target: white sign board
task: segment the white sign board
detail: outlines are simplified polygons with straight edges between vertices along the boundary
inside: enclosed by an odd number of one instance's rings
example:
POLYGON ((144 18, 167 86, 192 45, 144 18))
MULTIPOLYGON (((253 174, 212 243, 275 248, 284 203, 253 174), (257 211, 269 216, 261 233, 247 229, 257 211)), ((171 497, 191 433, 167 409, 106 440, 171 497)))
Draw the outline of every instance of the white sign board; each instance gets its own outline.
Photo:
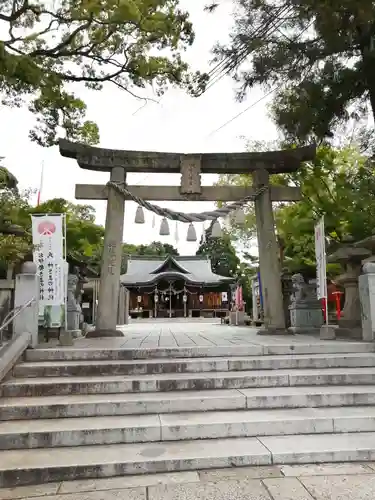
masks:
POLYGON ((327 298, 327 288, 326 265, 325 235, 324 218, 322 217, 315 227, 315 251, 316 259, 317 281, 317 295, 318 299, 327 298))
POLYGON ((64 271, 65 264, 63 258, 63 215, 43 215, 41 216, 32 216, 32 232, 33 244, 36 248, 34 255, 34 260, 38 267, 38 271, 40 278, 40 306, 46 306, 63 305, 65 301, 65 283, 64 271))
POLYGON ((228 296, 227 292, 222 292, 222 302, 227 302, 228 300, 228 296))

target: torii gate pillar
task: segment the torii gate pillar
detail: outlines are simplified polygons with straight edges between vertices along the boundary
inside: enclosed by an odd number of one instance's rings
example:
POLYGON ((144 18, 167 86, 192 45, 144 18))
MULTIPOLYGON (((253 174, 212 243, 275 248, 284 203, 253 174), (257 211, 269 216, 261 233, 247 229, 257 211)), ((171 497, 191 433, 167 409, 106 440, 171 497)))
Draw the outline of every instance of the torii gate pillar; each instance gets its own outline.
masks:
MULTIPOLYGON (((286 333, 285 315, 284 313, 280 263, 279 256, 279 250, 275 232, 275 225, 270 190, 268 189, 258 196, 255 200, 255 209, 258 243, 260 275, 263 299, 264 311, 264 324, 266 333, 286 333)), ((256 189, 269 184, 269 172, 264 169, 260 169, 253 172, 253 184, 256 189)))
MULTIPOLYGON (((59 143, 61 156, 75 159, 81 168, 110 173, 110 180, 119 183, 125 182, 126 173, 181 173, 181 186, 129 186, 129 190, 140 198, 150 201, 237 201, 250 195, 256 194, 256 188, 269 184, 269 175, 297 171, 302 162, 315 159, 315 145, 283 151, 229 153, 207 153, 191 155, 168 153, 113 150, 94 147, 70 142, 62 139, 59 143), (254 187, 220 186, 202 186, 200 182, 200 174, 253 174, 254 187)), ((76 199, 107 200, 106 228, 101 273, 97 322, 95 331, 89 336, 119 336, 122 332, 116 332, 116 326, 121 264, 121 252, 124 218, 124 201, 130 196, 123 196, 111 187, 96 185, 76 185, 76 199)), ((272 201, 298 201, 301 196, 299 188, 288 186, 270 186, 255 201, 256 216, 259 246, 260 270, 264 300, 266 333, 286 333, 285 327, 278 248, 274 227, 272 201)))
MULTIPOLYGON (((122 335, 116 329, 118 307, 122 253, 122 245, 124 222, 125 201, 123 196, 112 188, 108 191, 104 245, 102 257, 99 294, 99 299, 96 323, 96 328, 90 336, 100 337, 117 336, 122 335)), ((125 182, 126 178, 126 173, 123 167, 115 167, 111 169, 110 180, 114 182, 125 182)))

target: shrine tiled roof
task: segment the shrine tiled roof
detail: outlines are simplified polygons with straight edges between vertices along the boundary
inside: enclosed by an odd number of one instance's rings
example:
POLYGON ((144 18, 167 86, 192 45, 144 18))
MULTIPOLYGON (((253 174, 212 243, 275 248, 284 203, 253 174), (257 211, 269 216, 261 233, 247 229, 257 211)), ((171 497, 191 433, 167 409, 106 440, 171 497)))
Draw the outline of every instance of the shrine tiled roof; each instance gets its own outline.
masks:
POLYGON ((216 285, 233 282, 234 279, 218 275, 212 272, 211 261, 207 256, 191 256, 187 257, 175 256, 169 256, 165 258, 158 257, 134 256, 128 258, 128 265, 126 274, 121 275, 120 282, 126 286, 136 285, 140 286, 145 285, 150 285, 162 279, 182 279, 189 283, 196 284, 216 285))

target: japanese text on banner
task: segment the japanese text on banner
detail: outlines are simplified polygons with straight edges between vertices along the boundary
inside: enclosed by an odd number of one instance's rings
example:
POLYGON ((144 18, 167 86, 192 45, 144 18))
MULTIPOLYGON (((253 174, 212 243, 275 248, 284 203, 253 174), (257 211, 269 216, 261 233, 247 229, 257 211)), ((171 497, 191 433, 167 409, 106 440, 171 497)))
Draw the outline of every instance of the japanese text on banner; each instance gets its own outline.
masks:
POLYGON ((40 305, 44 306, 51 305, 62 305, 64 302, 64 287, 63 274, 61 271, 63 264, 63 215, 45 215, 41 216, 32 216, 32 229, 33 243, 36 248, 34 255, 34 260, 38 267, 38 271, 40 278, 40 305))

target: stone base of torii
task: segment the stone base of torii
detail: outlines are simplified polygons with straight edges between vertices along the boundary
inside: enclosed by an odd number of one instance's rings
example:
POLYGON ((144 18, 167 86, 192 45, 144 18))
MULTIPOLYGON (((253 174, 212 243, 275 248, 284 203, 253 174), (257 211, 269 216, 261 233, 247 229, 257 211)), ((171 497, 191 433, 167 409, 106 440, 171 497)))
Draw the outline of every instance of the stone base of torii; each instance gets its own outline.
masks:
MULTIPOLYGON (((251 153, 215 153, 189 155, 170 153, 127 151, 103 149, 70 142, 66 140, 59 140, 60 154, 65 157, 76 159, 79 166, 84 169, 110 173, 110 181, 125 185, 127 172, 146 173, 181 173, 181 186, 127 186, 128 190, 140 198, 150 201, 239 201, 264 185, 270 187, 255 198, 255 208, 259 254, 259 262, 263 300, 265 333, 282 334, 287 333, 284 313, 278 245, 276 236, 272 202, 287 201, 298 201, 301 195, 298 188, 292 187, 269 186, 271 174, 276 174, 297 171, 303 161, 312 161, 315 156, 315 145, 291 150, 251 153), (200 180, 201 175, 206 173, 223 174, 251 174, 253 178, 253 188, 229 186, 202 186, 200 180)), ((107 200, 106 224, 102 262, 96 328, 92 335, 97 337, 122 335, 116 328, 120 282, 121 253, 124 224, 125 197, 113 188, 101 185, 76 185, 76 198, 87 200, 107 200)))

